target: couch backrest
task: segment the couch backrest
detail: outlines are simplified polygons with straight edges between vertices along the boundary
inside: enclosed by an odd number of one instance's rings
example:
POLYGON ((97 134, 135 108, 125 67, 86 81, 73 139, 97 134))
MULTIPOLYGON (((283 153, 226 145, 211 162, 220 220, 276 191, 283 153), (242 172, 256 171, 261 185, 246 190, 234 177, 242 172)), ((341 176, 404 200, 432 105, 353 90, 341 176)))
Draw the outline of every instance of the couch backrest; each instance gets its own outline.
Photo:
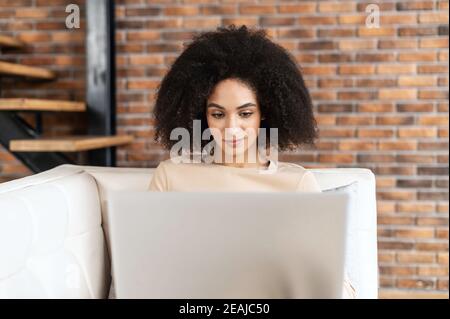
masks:
MULTIPOLYGON (((63 165, 49 171, 0 185, 0 214, 0 227, 6 219, 11 227, 17 228, 22 222, 10 222, 10 214, 4 214, 3 211, 19 211, 24 202, 29 203, 24 210, 33 211, 29 216, 46 215, 35 210, 42 205, 52 212, 62 212, 70 217, 57 223, 48 216, 46 225, 56 225, 60 228, 67 224, 81 225, 85 219, 90 226, 85 240, 80 232, 66 232, 62 235, 66 242, 76 241, 76 246, 66 245, 60 248, 60 255, 76 255, 72 250, 77 249, 82 256, 77 259, 79 269, 84 269, 85 282, 92 288, 88 289, 69 290, 63 287, 55 287, 40 296, 69 296, 85 298, 104 298, 108 292, 110 267, 105 246, 109 248, 109 235, 107 221, 107 202, 112 190, 147 190, 150 183, 154 169, 150 168, 111 168, 87 166, 63 165), (106 242, 106 246, 99 227, 101 220, 106 242), (14 204, 8 204, 11 198, 15 199, 14 204), (29 192, 21 193, 27 187, 29 192), (67 199, 60 202, 61 197, 67 199), (77 210, 82 213, 76 215, 77 210), (20 196, 15 196, 17 191, 20 196), (80 207, 78 203, 85 205, 80 207)), ((351 215, 347 240, 346 269, 350 280, 357 290, 357 298, 377 298, 378 284, 375 179, 370 170, 364 169, 340 168, 336 169, 311 169, 323 189, 345 185, 358 180, 356 208, 351 215)), ((0 298, 5 290, 17 284, 24 286, 26 281, 20 278, 15 281, 6 278, 12 273, 18 274, 21 267, 34 256, 25 248, 21 248, 23 253, 14 266, 9 262, 7 267, 0 266, 0 298)), ((14 255, 12 250, 1 246, 1 240, 11 238, 19 243, 30 231, 24 228, 21 236, 8 233, 2 237, 0 229, 0 260, 14 255)), ((62 266, 75 263, 61 263, 66 257, 57 258, 55 254, 54 259, 48 259, 48 264, 39 269, 52 269, 50 267, 62 266)), ((33 225, 34 229, 41 229, 46 222, 38 223, 32 218, 27 218, 23 212, 23 225, 33 225)), ((53 285, 52 281, 58 281, 43 274, 41 280, 53 285)), ((31 263, 28 267, 38 269, 36 265, 31 263)), ((67 280, 61 273, 57 278, 67 280)), ((29 245, 23 239, 21 245, 29 245)))
POLYGON ((82 169, 74 167, 59 167, 49 171, 6 183, 0 184, 0 298, 105 298, 109 284, 109 263, 106 245, 101 225, 100 201, 96 184, 94 178, 82 169))
MULTIPOLYGON (((368 169, 354 168, 333 168, 329 169, 310 169, 314 174, 322 190, 349 184, 357 180, 356 209, 352 211, 349 217, 349 228, 347 232, 346 269, 348 275, 358 294, 358 298, 377 298, 378 294, 377 238, 377 224, 375 178, 374 174, 368 169)), ((99 187, 102 208, 105 233, 109 244, 109 235, 106 214, 107 214, 106 205, 110 190, 148 190, 154 169, 148 168, 112 168, 90 167, 85 166, 84 169, 95 178, 99 187)))

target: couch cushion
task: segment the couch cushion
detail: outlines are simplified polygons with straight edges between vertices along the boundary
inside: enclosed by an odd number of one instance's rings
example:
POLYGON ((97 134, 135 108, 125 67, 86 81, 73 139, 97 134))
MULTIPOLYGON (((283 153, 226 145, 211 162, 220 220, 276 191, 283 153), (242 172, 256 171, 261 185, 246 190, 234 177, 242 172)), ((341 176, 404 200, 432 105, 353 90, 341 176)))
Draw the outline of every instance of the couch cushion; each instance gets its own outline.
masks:
POLYGON ((101 226, 100 204, 95 180, 89 174, 78 168, 59 167, 43 173, 6 183, 0 184, 0 261, 0 298, 105 298, 109 282, 109 262, 107 257, 104 236, 101 226))

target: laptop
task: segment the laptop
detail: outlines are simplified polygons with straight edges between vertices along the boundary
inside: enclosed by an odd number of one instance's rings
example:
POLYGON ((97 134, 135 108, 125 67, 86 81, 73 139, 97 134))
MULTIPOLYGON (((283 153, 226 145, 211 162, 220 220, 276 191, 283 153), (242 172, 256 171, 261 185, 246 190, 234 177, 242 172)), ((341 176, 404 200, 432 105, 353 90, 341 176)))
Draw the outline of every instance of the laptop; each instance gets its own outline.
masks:
POLYGON ((344 275, 344 260, 346 224, 349 207, 349 193, 309 193, 287 192, 269 193, 253 192, 137 192, 117 191, 108 200, 108 217, 112 264, 112 274, 117 298, 182 299, 230 299, 341 298, 344 275))

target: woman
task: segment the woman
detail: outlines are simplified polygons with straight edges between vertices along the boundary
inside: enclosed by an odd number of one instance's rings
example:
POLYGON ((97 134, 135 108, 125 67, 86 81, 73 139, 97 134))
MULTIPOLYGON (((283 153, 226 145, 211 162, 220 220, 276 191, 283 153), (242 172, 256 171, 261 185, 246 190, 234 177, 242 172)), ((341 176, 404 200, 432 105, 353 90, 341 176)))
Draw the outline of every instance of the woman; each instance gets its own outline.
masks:
MULTIPOLYGON (((277 151, 292 150, 304 144, 313 144, 318 134, 311 99, 295 60, 285 49, 269 40, 264 30, 250 30, 245 26, 238 28, 232 25, 197 35, 176 60, 162 81, 158 90, 154 112, 156 120, 156 132, 155 139, 171 151, 171 158, 161 162, 155 171, 149 187, 150 191, 297 191, 320 192, 320 188, 313 174, 300 165, 277 161, 277 151), (173 132, 180 129, 185 130, 189 136, 189 148, 174 150, 180 141, 173 132), (195 123, 200 121, 200 131, 209 133, 206 139, 200 139, 194 130, 195 123), (201 156, 194 161, 196 154, 201 156), (277 145, 270 145, 274 140, 277 145)), ((344 297, 354 298, 354 290, 346 279, 344 286, 344 297)))

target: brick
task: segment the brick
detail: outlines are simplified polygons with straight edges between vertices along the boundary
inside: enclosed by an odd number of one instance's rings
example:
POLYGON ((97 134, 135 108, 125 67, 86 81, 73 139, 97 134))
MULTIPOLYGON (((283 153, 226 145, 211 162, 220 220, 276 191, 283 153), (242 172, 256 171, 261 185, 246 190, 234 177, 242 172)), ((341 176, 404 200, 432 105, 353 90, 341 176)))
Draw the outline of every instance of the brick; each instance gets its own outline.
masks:
POLYGON ((401 36, 415 37, 420 36, 431 36, 438 35, 439 31, 439 29, 435 27, 400 27, 398 30, 398 35, 401 36))
POLYGON ((410 112, 414 113, 423 112, 432 112, 434 109, 434 105, 431 103, 401 103, 397 104, 397 112, 410 112))
POLYGON ((161 64, 165 61, 164 60, 162 55, 130 55, 129 57, 129 61, 130 65, 150 65, 161 64))
POLYGON ((317 114, 315 117, 316 120, 318 125, 322 126, 323 125, 333 125, 333 127, 336 123, 336 116, 334 115, 317 114))
POLYGON ((449 147, 449 143, 447 142, 439 142, 429 141, 427 142, 420 142, 418 148, 420 150, 447 150, 449 147))
POLYGON ((385 214, 389 214, 395 212, 395 203, 391 201, 386 201, 378 200, 377 203, 377 214, 380 215, 385 214))
POLYGON ((242 25, 244 24, 248 26, 254 26, 258 25, 258 18, 256 17, 248 17, 244 18, 240 17, 235 17, 237 18, 223 18, 222 24, 224 25, 228 25, 232 24, 237 25, 242 25))
POLYGON ((279 38, 311 38, 315 37, 315 31, 311 29, 301 28, 294 28, 292 29, 279 29, 278 34, 279 38))
POLYGON ((199 7, 195 6, 185 5, 181 6, 168 6, 163 8, 163 14, 169 16, 187 16, 198 15, 199 13, 199 7))
POLYGON ((419 99, 424 100, 436 100, 443 99, 448 100, 449 94, 448 96, 448 91, 440 90, 420 90, 418 93, 418 95, 419 99))
POLYGON ((379 150, 416 150, 417 148, 417 141, 412 141, 414 140, 407 141, 404 140, 400 141, 380 141, 379 144, 379 150))
POLYGON ((433 115, 421 115, 418 120, 418 124, 421 125, 429 125, 448 126, 449 124, 449 120, 448 115, 437 115, 439 116, 433 115))
POLYGON ((338 46, 340 50, 352 50, 375 49, 376 47, 376 43, 374 40, 370 40, 352 39, 351 40, 345 39, 346 40, 341 40, 338 42, 338 46))
POLYGON ((413 202, 401 202, 397 203, 397 208, 398 212, 403 213, 430 213, 434 212, 436 208, 434 203, 413 202))
POLYGON ((340 14, 338 20, 340 24, 351 24, 362 25, 364 24, 366 20, 366 16, 365 14, 361 14, 355 15, 354 14, 348 15, 340 14))
POLYGON ((413 289, 425 289, 429 288, 430 289, 434 287, 434 282, 431 280, 411 279, 398 279, 396 285, 398 288, 413 289))
POLYGON ((435 267, 423 266, 419 266, 418 269, 418 275, 421 276, 448 276, 448 267, 435 267))
POLYGON ((414 251, 416 252, 399 252, 396 254, 396 258, 397 262, 404 264, 405 263, 409 264, 413 264, 420 263, 420 264, 433 263, 435 262, 435 255, 434 253, 424 252, 420 252, 414 251))
POLYGON ((200 11, 202 15, 229 15, 236 14, 237 12, 237 7, 234 5, 209 5, 205 5, 200 7, 200 11))
POLYGON ((433 238, 434 236, 434 230, 431 228, 421 228, 417 227, 413 229, 397 229, 394 231, 395 237, 402 238, 433 238))
POLYGON ((349 91, 345 92, 338 92, 337 96, 339 100, 372 100, 376 98, 377 94, 376 92, 371 92, 353 91, 349 91))
POLYGON ((409 125, 414 124, 414 117, 412 116, 394 116, 396 117, 390 116, 377 116, 376 120, 376 124, 379 125, 409 125))
POLYGON ((415 89, 380 89, 379 92, 379 99, 384 100, 395 100, 399 99, 404 100, 416 99, 417 97, 417 90, 415 89))
POLYGON ((337 128, 333 129, 329 128, 331 129, 321 129, 320 132, 320 137, 354 137, 355 135, 355 130, 353 129, 347 129, 337 128))
POLYGON ((420 65, 417 67, 417 71, 420 75, 420 73, 447 73, 448 75, 448 66, 444 65, 420 65))
POLYGON ((449 237, 449 230, 447 229, 437 229, 436 232, 436 238, 443 239, 447 239, 448 241, 449 237))
POLYGON ((419 167, 418 168, 418 174, 421 175, 448 175, 449 173, 449 168, 447 167, 426 166, 421 166, 419 167))
POLYGON ((368 65, 364 64, 358 65, 352 65, 348 64, 350 65, 340 65, 338 70, 340 75, 341 74, 371 74, 375 73, 375 66, 373 65, 368 65))
POLYGON ((398 25, 402 25, 404 24, 409 25, 413 25, 417 23, 417 19, 416 14, 415 12, 411 13, 392 14, 386 15, 388 14, 381 14, 380 17, 380 24, 385 25, 393 24, 398 25))
POLYGON ((449 253, 440 252, 437 257, 438 259, 438 263, 441 264, 448 265, 449 263, 449 253))
POLYGON ((358 111, 359 113, 363 112, 374 113, 394 112, 394 105, 390 103, 378 103, 371 102, 367 103, 362 103, 358 104, 358 111))
POLYGON ((388 40, 380 39, 378 43, 378 48, 381 49, 413 49, 418 48, 418 41, 415 39, 405 39, 399 38, 394 41, 395 40, 388 40))
POLYGON ((394 261, 395 259, 395 254, 392 252, 378 252, 378 262, 381 263, 390 263, 394 261))
POLYGON ((428 191, 419 191, 417 195, 417 197, 419 200, 423 200, 430 201, 428 200, 441 201, 447 201, 449 200, 449 196, 448 192, 428 191))
POLYGON ((351 112, 353 108, 351 104, 319 104, 318 107, 319 112, 326 113, 332 112, 334 113, 347 112, 351 112))
POLYGON ((446 38, 424 38, 420 39, 419 46, 421 48, 448 48, 449 46, 449 44, 448 37, 446 38))
POLYGON ((432 180, 427 180, 407 179, 400 179, 398 180, 397 181, 397 187, 402 188, 430 188, 432 185, 432 180))
POLYGON ((337 23, 337 18, 332 16, 306 16, 302 17, 298 17, 298 24, 303 26, 304 25, 336 25, 337 23))
POLYGON ((378 191, 377 194, 377 198, 381 199, 382 200, 413 200, 416 198, 415 193, 415 191, 378 191))
POLYGON ((412 64, 381 64, 377 65, 377 73, 380 74, 411 74, 416 72, 416 65, 412 64))
POLYGON ((353 86, 353 82, 351 79, 337 78, 321 78, 323 79, 319 79, 318 86, 318 87, 323 88, 336 88, 349 87, 353 86))
POLYGON ((301 50, 332 50, 338 47, 334 41, 324 40, 319 40, 321 41, 301 42, 298 45, 298 49, 301 50))
POLYGON ((338 37, 351 37, 356 35, 356 31, 353 29, 345 29, 341 28, 339 29, 319 29, 318 32, 318 37, 320 38, 333 37, 333 38, 338 37))
POLYGON ((350 54, 340 53, 325 53, 319 55, 319 62, 324 63, 346 62, 348 62, 352 61, 352 57, 350 54))
POLYGON ((15 16, 16 18, 27 19, 43 19, 49 17, 49 11, 47 8, 43 8, 32 7, 28 8, 22 8, 19 10, 15 10, 15 16))
POLYGON ((385 162, 383 163, 390 162, 395 162, 395 156, 390 154, 358 154, 357 157, 357 162, 366 163, 378 163, 385 162))
POLYGON ((431 2, 422 1, 418 2, 402 2, 396 3, 396 9, 399 11, 414 10, 412 11, 421 10, 432 10, 433 8, 433 3, 431 2))
POLYGON ((377 190, 380 189, 390 188, 395 187, 396 182, 395 178, 389 177, 380 177, 376 178, 376 186, 377 190))
POLYGON ((262 26, 291 26, 295 25, 296 19, 293 17, 261 17, 261 18, 260 22, 262 26))
POLYGON ((380 274, 386 275, 405 276, 410 276, 416 274, 416 269, 415 267, 411 267, 391 266, 380 266, 379 269, 380 270, 380 274))
POLYGON ((417 170, 413 167, 409 166, 410 167, 400 166, 381 166, 376 168, 374 173, 376 174, 383 175, 406 175, 411 176, 415 174, 417 170))
POLYGON ((437 289, 440 290, 448 291, 449 289, 449 280, 447 279, 439 279, 437 282, 437 289))
POLYGON ((427 155, 409 154, 398 154, 396 157, 396 161, 400 163, 434 163, 435 161, 435 157, 431 155, 427 155))
POLYGON ((352 1, 353 2, 320 2, 318 5, 318 11, 321 12, 325 12, 329 13, 329 12, 333 13, 340 12, 352 12, 356 11, 356 3, 352 1))
POLYGON ((398 56, 398 61, 405 62, 421 62, 425 61, 426 62, 435 61, 437 60, 437 56, 436 52, 411 52, 407 53, 399 53, 398 56))
POLYGON ((437 135, 437 129, 435 128, 399 128, 398 131, 398 137, 403 138, 407 138, 416 137, 421 138, 421 137, 425 138, 429 138, 436 137, 437 135))
POLYGON ((398 84, 401 86, 434 86, 438 83, 436 77, 432 76, 413 76, 403 75, 398 77, 398 84))
POLYGON ((417 225, 426 226, 436 225, 443 226, 447 226, 448 224, 448 218, 438 217, 419 217, 416 219, 416 223, 417 225))
POLYGON ((413 225, 414 223, 414 219, 413 217, 403 216, 390 216, 384 215, 382 216, 378 216, 377 219, 377 224, 380 225, 413 225))
POLYGON ((358 35, 361 37, 384 37, 389 36, 387 37, 394 36, 396 33, 396 29, 392 27, 388 27, 372 28, 360 27, 362 28, 358 28, 358 35))
POLYGON ((418 19, 419 23, 434 23, 432 24, 439 23, 444 24, 444 23, 448 24, 449 22, 449 17, 448 12, 420 12, 419 15, 418 19))
POLYGON ((215 26, 220 25, 221 19, 217 17, 210 17, 208 18, 198 18, 184 19, 183 22, 182 26, 185 28, 204 28, 204 29, 217 27, 215 26))
POLYGON ((376 148, 376 144, 372 142, 355 140, 344 140, 339 142, 338 147, 339 150, 356 150, 360 151, 369 150, 375 150, 376 148))
POLYGON ((161 14, 161 8, 157 7, 146 7, 144 8, 126 8, 125 13, 126 16, 139 16, 137 17, 144 16, 156 16, 161 14))
POLYGON ((353 163, 354 161, 354 155, 350 154, 319 154, 319 155, 318 159, 320 163, 353 163))
POLYGON ((371 116, 360 116, 351 115, 347 116, 339 116, 337 119, 337 124, 340 125, 372 125, 374 122, 374 118, 371 116))
POLYGON ((305 3, 297 3, 293 5, 289 4, 285 4, 281 5, 278 6, 278 12, 283 14, 288 13, 290 14, 295 13, 311 13, 315 12, 316 8, 316 3, 314 2, 307 2, 305 3))
POLYGON ((385 138, 389 138, 394 136, 394 131, 391 129, 358 129, 358 137, 364 137, 385 138))
POLYGON ((395 61, 395 55, 392 53, 361 53, 356 55, 356 61, 361 62, 390 62, 395 61))
POLYGON ((414 244, 410 242, 390 241, 386 241, 380 240, 378 243, 378 249, 387 249, 392 250, 390 249, 401 250, 409 250, 413 248, 414 246, 414 244))
POLYGON ((137 41, 152 40, 156 40, 160 39, 160 33, 161 32, 145 30, 147 31, 138 31, 128 32, 127 36, 127 40, 132 41, 137 41))

